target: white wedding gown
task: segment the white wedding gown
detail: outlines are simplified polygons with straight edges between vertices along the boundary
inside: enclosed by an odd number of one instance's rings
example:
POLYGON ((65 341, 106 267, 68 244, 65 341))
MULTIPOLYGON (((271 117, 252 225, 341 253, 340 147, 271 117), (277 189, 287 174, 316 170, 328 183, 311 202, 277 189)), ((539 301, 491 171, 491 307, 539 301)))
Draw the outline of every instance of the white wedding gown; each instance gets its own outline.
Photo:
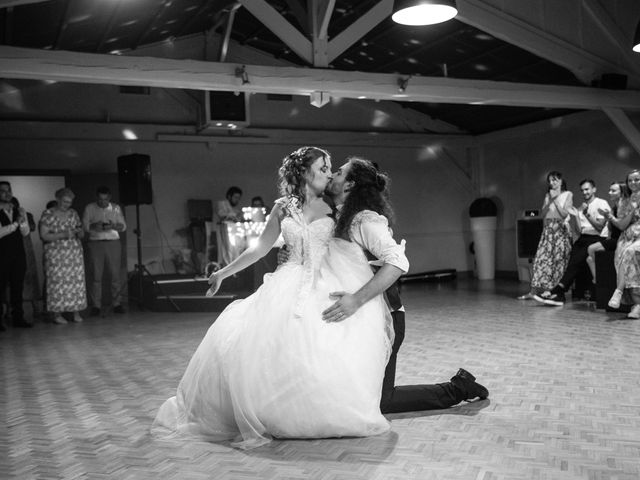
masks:
POLYGON ((387 431, 390 425, 379 410, 382 381, 393 338, 391 319, 382 295, 372 300, 343 322, 325 323, 320 313, 334 302, 328 292, 343 291, 353 293, 373 276, 363 252, 356 244, 332 237, 334 222, 328 217, 306 224, 299 210, 290 209, 291 214, 282 220, 282 230, 285 241, 292 248, 289 260, 273 273, 265 276, 264 284, 248 298, 234 302, 225 309, 210 328, 190 361, 175 395, 161 406, 152 429, 154 433, 171 436, 178 434, 209 441, 233 440, 238 448, 252 448, 265 444, 273 438, 313 438, 374 435, 387 431))

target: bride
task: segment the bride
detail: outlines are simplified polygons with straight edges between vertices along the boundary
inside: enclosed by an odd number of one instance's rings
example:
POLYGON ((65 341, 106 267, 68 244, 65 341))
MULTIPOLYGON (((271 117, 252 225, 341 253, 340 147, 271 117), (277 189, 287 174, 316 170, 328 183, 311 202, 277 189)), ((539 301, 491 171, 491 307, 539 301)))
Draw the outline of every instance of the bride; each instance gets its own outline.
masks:
POLYGON ((334 223, 331 209, 321 198, 331 178, 331 161, 329 153, 316 147, 303 147, 285 157, 279 171, 280 190, 283 197, 276 201, 268 223, 257 245, 247 250, 233 262, 210 276, 211 292, 217 291, 223 280, 256 262, 270 250, 281 232, 291 252, 287 262, 265 277, 264 284, 252 295, 229 305, 213 323, 191 359, 175 395, 162 405, 154 422, 153 432, 171 435, 179 434, 210 441, 234 440, 234 446, 245 449, 259 447, 274 438, 313 438, 375 435, 390 429, 379 408, 383 376, 393 340, 390 315, 381 295, 366 303, 344 322, 329 323, 322 320, 322 312, 336 301, 329 293, 338 291, 355 292, 371 279, 373 275, 361 249, 353 243, 333 237, 334 223))

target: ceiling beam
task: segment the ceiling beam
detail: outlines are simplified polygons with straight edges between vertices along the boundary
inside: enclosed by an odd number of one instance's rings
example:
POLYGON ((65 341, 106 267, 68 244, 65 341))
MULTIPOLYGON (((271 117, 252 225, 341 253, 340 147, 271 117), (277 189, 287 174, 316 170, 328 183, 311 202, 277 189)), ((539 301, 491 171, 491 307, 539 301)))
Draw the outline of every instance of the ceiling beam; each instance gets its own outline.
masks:
POLYGON ((0 78, 18 78, 100 84, 148 86, 152 87, 290 94, 307 96, 316 91, 323 91, 334 97, 426 102, 484 105, 495 105, 584 109, 602 109, 609 108, 640 109, 640 91, 603 89, 458 79, 437 77, 401 77, 395 74, 379 74, 308 68, 247 65, 198 61, 81 53, 77 52, 40 50, 6 46, 0 46, 0 78), (235 70, 239 67, 244 67, 245 78, 240 78, 235 70), (406 84, 403 92, 399 92, 399 80, 406 84))
MULTIPOLYGON (((592 80, 599 78, 602 73, 626 73, 628 68, 589 52, 531 24, 506 13, 499 9, 488 4, 481 0, 457 0, 458 12, 456 19, 473 26, 507 42, 517 46, 570 70, 584 83, 590 84, 592 80)), ((640 75, 634 75, 634 80, 640 83, 640 75)))
POLYGON ((356 42, 361 39, 381 22, 390 16, 393 10, 393 0, 382 0, 351 25, 344 30, 330 41, 328 45, 328 62, 332 62, 349 48, 356 42))
POLYGON ((622 109, 616 108, 604 108, 603 110, 633 147, 637 153, 640 153, 640 133, 636 127, 631 121, 622 109))
POLYGON ((295 53, 302 59, 308 63, 313 65, 313 52, 312 43, 298 30, 293 26, 275 9, 264 0, 238 0, 245 8, 278 37, 295 53))

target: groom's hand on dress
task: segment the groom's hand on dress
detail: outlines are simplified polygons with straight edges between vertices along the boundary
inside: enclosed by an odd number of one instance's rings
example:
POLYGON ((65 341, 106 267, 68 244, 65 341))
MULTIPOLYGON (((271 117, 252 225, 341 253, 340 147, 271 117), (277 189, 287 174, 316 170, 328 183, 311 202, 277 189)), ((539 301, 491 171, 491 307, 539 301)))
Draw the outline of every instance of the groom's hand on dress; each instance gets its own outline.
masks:
POLYGON ((357 311, 358 306, 354 296, 346 292, 341 291, 339 292, 331 292, 330 297, 339 299, 334 304, 324 311, 322 312, 323 320, 329 323, 343 321, 357 311))

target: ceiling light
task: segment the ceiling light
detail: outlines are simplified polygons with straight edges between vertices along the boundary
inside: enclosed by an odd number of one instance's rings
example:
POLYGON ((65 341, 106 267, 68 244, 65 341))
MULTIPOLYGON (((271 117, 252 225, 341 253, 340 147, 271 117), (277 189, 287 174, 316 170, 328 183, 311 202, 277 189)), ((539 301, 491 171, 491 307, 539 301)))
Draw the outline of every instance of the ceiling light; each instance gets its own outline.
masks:
POLYGON ((636 29, 634 38, 633 47, 633 51, 636 52, 640 53, 640 22, 639 22, 636 29))
POLYGON ((416 26, 421 25, 430 25, 444 22, 451 19, 456 16, 458 12, 456 7, 455 0, 411 0, 407 1, 395 1, 394 6, 394 13, 392 16, 392 20, 399 24, 416 26))

